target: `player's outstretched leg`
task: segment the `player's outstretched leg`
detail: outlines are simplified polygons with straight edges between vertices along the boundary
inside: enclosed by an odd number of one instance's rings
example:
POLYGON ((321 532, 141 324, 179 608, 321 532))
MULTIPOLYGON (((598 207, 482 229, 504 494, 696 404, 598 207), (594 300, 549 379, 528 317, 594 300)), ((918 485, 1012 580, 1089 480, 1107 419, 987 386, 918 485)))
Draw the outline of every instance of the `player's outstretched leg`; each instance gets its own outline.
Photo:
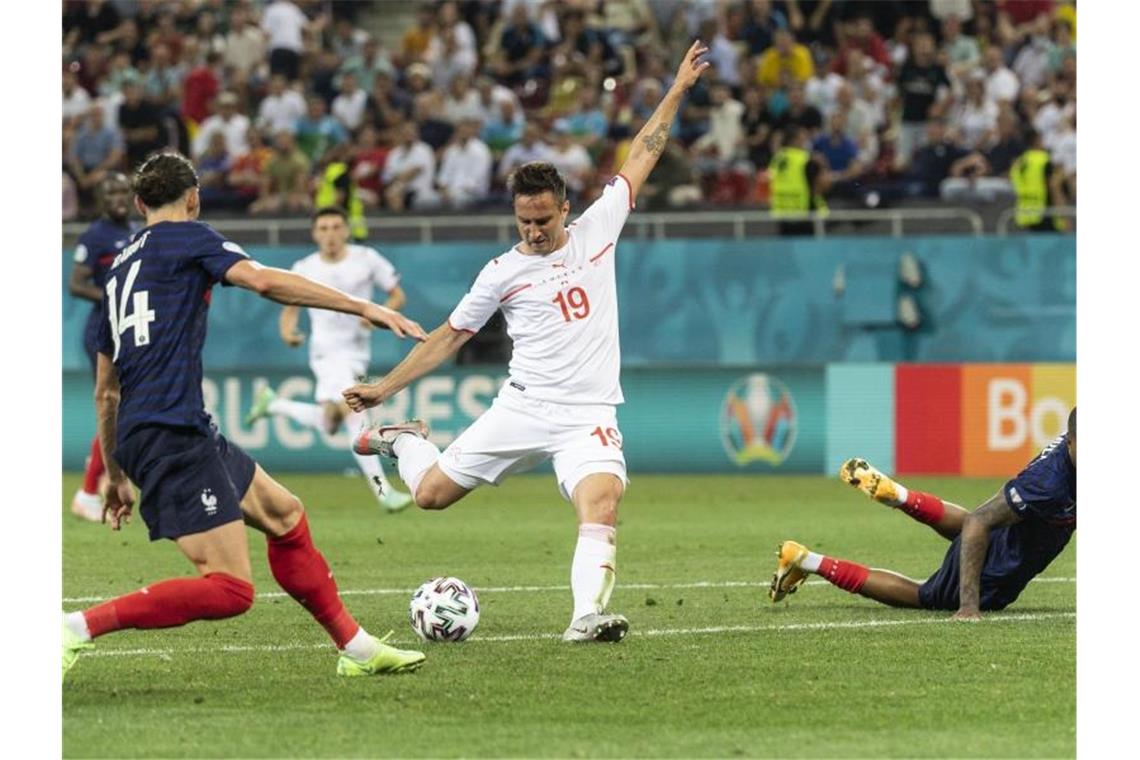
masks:
POLYGON ((64 677, 74 664, 81 650, 91 648, 92 639, 118 630, 170 628, 201 620, 219 620, 242 614, 252 607, 254 599, 245 529, 239 520, 215 528, 176 539, 177 545, 196 567, 201 577, 170 579, 146 586, 137 591, 64 616, 63 663, 64 677))
POLYGON ((620 479, 609 473, 597 473, 586 477, 574 489, 572 497, 579 519, 579 533, 571 568, 571 584, 574 606, 570 625, 563 634, 563 641, 581 642, 590 641, 616 642, 622 640, 628 631, 629 623, 624 616, 605 612, 616 581, 616 512, 624 487, 620 479))
POLYGON ((778 564, 769 589, 770 600, 778 602, 798 589, 810 574, 819 575, 832 584, 846 591, 860 595, 891 606, 910 608, 922 607, 919 596, 920 584, 892 571, 880 569, 872 569, 858 563, 813 553, 802 545, 793 541, 785 541, 778 549, 778 564))
POLYGON ((96 435, 92 442, 85 472, 83 485, 74 495, 71 506, 72 513, 84 519, 95 522, 102 522, 103 501, 99 491, 99 482, 105 470, 102 455, 102 451, 98 435, 96 435))
POLYGON ((337 669, 339 676, 358 676, 409 671, 418 668, 426 658, 422 652, 396 649, 384 643, 387 638, 379 639, 369 634, 345 608, 328 564, 313 543, 303 504, 257 465, 253 479, 241 503, 247 523, 266 534, 270 568, 278 584, 309 612, 328 633, 341 654, 337 669))
MULTIPOLYGON (((380 458, 376 456, 359 454, 353 446, 352 454, 358 466, 369 483, 374 486, 376 495, 380 504, 387 512, 394 513, 406 509, 413 501, 411 494, 398 490, 390 483, 385 474, 380 458)), ((368 426, 367 414, 348 411, 344 418, 344 424, 351 438, 355 439, 357 432, 368 426)))
MULTIPOLYGON (((279 398, 273 389, 264 386, 255 394, 253 404, 244 422, 248 426, 261 419, 278 415, 285 416, 297 424, 319 430, 336 432, 343 423, 351 438, 367 419, 366 415, 349 413, 346 408, 329 410, 325 405, 279 398)), ((395 489, 388 481, 379 460, 374 457, 364 457, 352 450, 353 456, 381 506, 389 512, 403 511, 411 502, 411 496, 395 489)))
POLYGON ((428 429, 424 421, 412 419, 397 425, 374 425, 360 430, 355 437, 353 449, 355 453, 365 456, 382 456, 396 459, 400 476, 408 486, 415 502, 422 509, 444 509, 464 497, 471 490, 459 485, 441 471, 438 465, 441 453, 437 447, 427 440, 428 429))
POLYGON ((958 536, 968 511, 958 505, 944 501, 932 494, 908 489, 901 484, 893 480, 861 458, 853 458, 844 462, 840 469, 839 475, 842 480, 881 504, 900 510, 915 520, 929 526, 949 541, 958 536))

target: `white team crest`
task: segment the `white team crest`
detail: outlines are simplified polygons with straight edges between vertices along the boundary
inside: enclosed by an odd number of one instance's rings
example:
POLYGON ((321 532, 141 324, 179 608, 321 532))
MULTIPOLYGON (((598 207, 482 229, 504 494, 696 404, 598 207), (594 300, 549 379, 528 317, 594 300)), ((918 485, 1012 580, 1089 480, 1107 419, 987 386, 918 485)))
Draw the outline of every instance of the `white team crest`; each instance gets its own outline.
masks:
POLYGON ((1009 490, 1009 494, 1011 501, 1015 504, 1020 504, 1023 502, 1022 498, 1016 489, 1011 487, 1009 490))
POLYGON ((209 487, 202 490, 201 497, 201 501, 208 516, 213 516, 217 511, 217 504, 218 500, 209 487))

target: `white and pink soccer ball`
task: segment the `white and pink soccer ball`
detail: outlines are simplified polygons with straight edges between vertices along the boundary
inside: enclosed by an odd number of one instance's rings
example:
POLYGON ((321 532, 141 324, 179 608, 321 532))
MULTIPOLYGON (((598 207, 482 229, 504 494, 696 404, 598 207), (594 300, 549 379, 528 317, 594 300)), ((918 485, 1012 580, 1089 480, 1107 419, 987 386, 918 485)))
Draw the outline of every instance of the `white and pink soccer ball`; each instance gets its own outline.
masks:
POLYGON ((453 577, 438 577, 425 582, 414 593, 409 606, 409 620, 413 629, 422 640, 458 642, 468 638, 477 625, 480 615, 478 600, 474 590, 461 580, 453 577))

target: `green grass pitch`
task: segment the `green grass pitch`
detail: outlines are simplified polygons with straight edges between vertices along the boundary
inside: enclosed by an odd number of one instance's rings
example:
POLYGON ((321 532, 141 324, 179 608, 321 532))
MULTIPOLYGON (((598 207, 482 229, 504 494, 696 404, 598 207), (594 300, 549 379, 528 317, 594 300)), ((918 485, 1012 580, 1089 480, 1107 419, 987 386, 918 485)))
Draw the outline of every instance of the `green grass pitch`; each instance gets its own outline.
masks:
MULTIPOLYGON (((557 640, 570 613, 569 566, 576 535, 572 508, 559 498, 551 475, 523 476, 478 492, 447 511, 380 515, 361 478, 285 474, 280 479, 307 503, 317 544, 330 561, 351 611, 376 635, 395 629, 394 641, 407 646, 416 641, 405 616, 411 589, 432 575, 456 575, 481 590, 482 621, 471 641, 423 646, 429 659, 418 673, 375 679, 337 679, 334 652, 319 627, 275 586, 265 563, 263 538, 249 534, 259 599, 250 613, 231 621, 107 636, 73 668, 63 693, 65 757, 216 757, 479 756, 1058 757, 1075 755, 1075 541, 1011 608, 975 625, 949 622, 947 613, 893 610, 816 582, 776 606, 765 598, 778 541, 793 537, 816 550, 925 579, 939 564, 947 544, 933 532, 825 477, 648 476, 636 474, 621 510, 617 586, 610 607, 631 619, 631 634, 618 645, 566 645, 557 640)), ((114 596, 154 580, 191 573, 189 566, 167 542, 149 544, 139 519, 119 535, 67 515, 63 535, 65 611, 84 607, 82 598, 114 596)), ((907 483, 971 507, 995 491, 999 481, 929 478, 907 483)), ((70 499, 78 477, 65 475, 64 498, 70 499)))

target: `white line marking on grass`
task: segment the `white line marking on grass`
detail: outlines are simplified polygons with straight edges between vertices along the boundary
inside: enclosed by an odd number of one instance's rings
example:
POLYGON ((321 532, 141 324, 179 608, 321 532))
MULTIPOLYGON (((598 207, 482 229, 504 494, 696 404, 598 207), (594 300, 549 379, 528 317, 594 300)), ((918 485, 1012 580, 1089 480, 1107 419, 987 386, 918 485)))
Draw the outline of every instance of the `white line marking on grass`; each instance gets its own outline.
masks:
MULTIPOLYGON (((705 589, 738 588, 766 588, 770 584, 766 581, 699 581, 686 583, 668 584, 640 583, 619 583, 617 589, 638 590, 705 589)), ((550 585, 548 586, 517 586, 475 587, 477 594, 493 593, 518 593, 570 591, 569 585, 550 585)), ((341 596, 410 595, 416 590, 411 588, 372 588, 370 589, 343 589, 339 592, 341 596)), ((62 603, 96 603, 108 600, 112 597, 94 596, 64 597, 62 603)), ((1062 577, 1033 578, 1033 582, 1074 583, 1077 579, 1062 577)), ((257 598, 263 599, 286 598, 287 594, 277 591, 257 593, 257 598)), ((804 585, 828 585, 826 580, 810 580, 804 585)))
MULTIPOLYGON (((652 629, 630 632, 632 638, 699 635, 727 633, 751 633, 813 631, 840 629, 867 629, 911 625, 963 624, 947 616, 876 620, 778 624, 774 625, 741 625, 692 628, 652 629)), ((297 643, 277 645, 224 645, 216 647, 114 649, 96 650, 83 656, 158 656, 168 659, 177 654, 284 652, 306 650, 333 649, 328 642, 318 643, 297 643)), ((1055 613, 994 614, 983 617, 982 624, 1037 621, 1055 619, 1075 619, 1076 612, 1059 612, 1055 613)), ((489 643, 556 640, 561 637, 555 633, 545 634, 515 634, 484 636, 477 636, 468 643, 489 643)), ((393 639, 393 643, 408 643, 393 639)))

